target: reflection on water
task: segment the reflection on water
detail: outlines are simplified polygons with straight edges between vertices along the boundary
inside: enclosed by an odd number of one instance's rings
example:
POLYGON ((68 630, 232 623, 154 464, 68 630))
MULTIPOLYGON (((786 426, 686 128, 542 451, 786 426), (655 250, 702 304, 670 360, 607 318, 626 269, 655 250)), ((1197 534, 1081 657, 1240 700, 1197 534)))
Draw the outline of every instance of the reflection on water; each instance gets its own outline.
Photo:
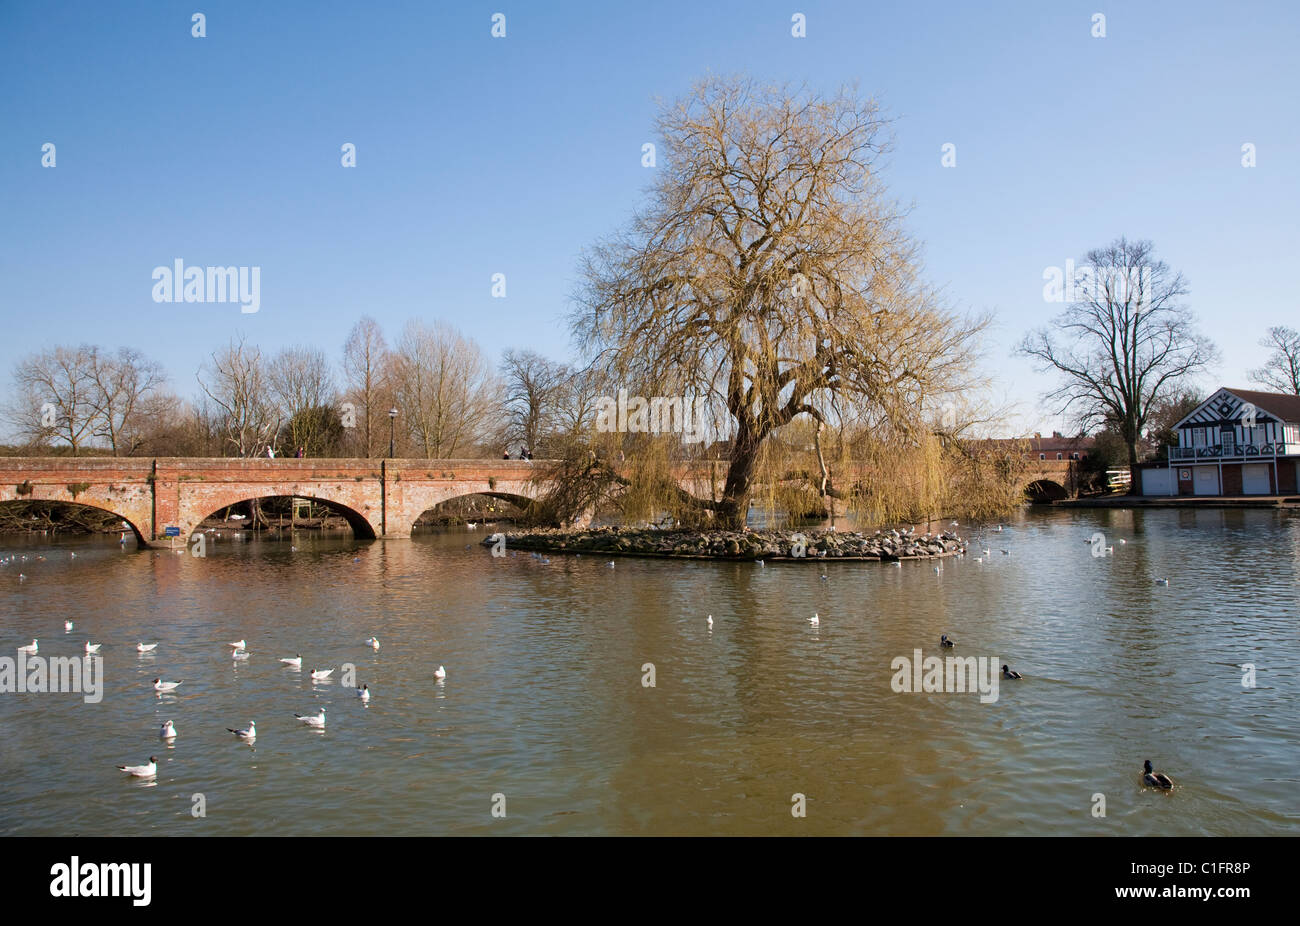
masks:
POLYGON ((1300 518, 1274 511, 1032 511, 985 541, 993 556, 947 561, 938 575, 925 563, 737 564, 624 559, 611 571, 602 557, 492 557, 476 544, 483 530, 368 543, 299 532, 292 540, 209 543, 206 559, 162 551, 123 551, 115 541, 0 538, 0 551, 29 557, 0 567, 6 656, 37 636, 42 656, 78 655, 87 639, 103 643, 104 700, 88 705, 76 694, 0 694, 0 834, 822 833, 827 834, 1237 834, 1296 833, 1300 518), (952 634, 962 655, 996 657, 1027 677, 1002 684, 995 704, 971 694, 895 693, 890 686, 894 657, 935 653, 941 633, 952 634), (1148 757, 1179 784, 1168 795, 1141 787, 1141 763, 1148 757), (159 757, 156 781, 125 781, 115 765, 139 763, 159 757), (343 674, 349 664, 374 696, 363 703, 343 674), (1096 559, 1087 540, 1099 530, 1116 552, 1096 559), (329 722, 319 731, 295 719, 325 707, 329 722), (233 662, 226 641, 246 638, 249 660, 233 662), (226 731, 253 722, 259 736, 247 744, 226 731), (164 696, 151 689, 158 676, 184 684, 164 696), (807 818, 790 815, 793 794, 807 795, 807 818), (1242 688, 1245 663, 1257 666, 1257 688, 1242 688), (1106 818, 1091 815, 1096 793, 1106 795, 1106 818), (179 730, 171 744, 158 737, 166 719, 179 730), (504 795, 506 817, 493 817, 494 795, 504 795), (159 643, 156 653, 136 654, 138 642, 159 643), (654 665, 655 688, 643 687, 647 663, 654 665), (313 684, 310 668, 337 670, 313 684), (278 661, 302 653, 301 671, 278 661), (206 816, 191 814, 203 794, 206 816))

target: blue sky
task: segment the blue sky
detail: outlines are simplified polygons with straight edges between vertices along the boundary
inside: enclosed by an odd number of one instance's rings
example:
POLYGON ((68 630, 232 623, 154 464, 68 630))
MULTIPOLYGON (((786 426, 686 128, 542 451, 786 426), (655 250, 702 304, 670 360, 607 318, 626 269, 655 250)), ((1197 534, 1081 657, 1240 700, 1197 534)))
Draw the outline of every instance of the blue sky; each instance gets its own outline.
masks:
POLYGON ((495 1, 453 3, 57 3, 0 0, 0 322, 0 382, 24 353, 63 342, 136 347, 164 363, 178 392, 194 394, 197 365, 238 332, 271 351, 295 342, 318 346, 337 359, 350 326, 364 313, 376 317, 392 340, 408 318, 445 319, 476 340, 493 359, 511 346, 571 357, 565 318, 580 249, 624 224, 651 178, 640 162, 659 98, 675 98, 708 71, 792 80, 827 89, 855 79, 897 121, 884 177, 895 197, 911 206, 909 228, 923 245, 928 278, 959 308, 996 313, 985 360, 996 394, 1018 403, 1021 430, 1060 426, 1037 399, 1052 381, 1010 354, 1019 337, 1060 310, 1042 299, 1043 271, 1123 235, 1154 240, 1158 254, 1191 282, 1190 303, 1225 359, 1205 385, 1243 385, 1265 354, 1256 344, 1270 324, 1300 325, 1295 291, 1300 184, 1298 4, 995 2, 990 3, 668 2, 629 4, 495 1), (159 304, 151 299, 153 268, 179 258, 192 265, 260 266, 262 310, 249 316, 230 304, 159 304), (340 145, 356 144, 357 168, 340 166, 340 145), (506 273, 507 298, 491 298, 492 274, 506 273), (489 35, 495 11, 506 14, 506 38, 489 35), (191 37, 193 12, 206 14, 206 38, 191 37), (807 38, 790 36, 794 12, 806 15, 807 38), (957 167, 940 166, 944 143, 957 145, 957 167), (45 142, 57 145, 57 167, 40 166, 45 142), (1090 35, 1097 11, 1106 14, 1106 38, 1090 35), (1256 145, 1257 167, 1240 165, 1246 142, 1256 145))

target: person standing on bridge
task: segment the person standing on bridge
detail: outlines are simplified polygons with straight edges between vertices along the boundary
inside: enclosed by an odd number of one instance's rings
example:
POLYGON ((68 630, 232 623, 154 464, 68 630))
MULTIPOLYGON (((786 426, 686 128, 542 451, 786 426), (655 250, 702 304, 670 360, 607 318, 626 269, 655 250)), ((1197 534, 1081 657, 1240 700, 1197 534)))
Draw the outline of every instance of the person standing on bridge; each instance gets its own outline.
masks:
POLYGON ((268 444, 266 450, 268 458, 275 459, 275 452, 272 446, 268 444))
POLYGON ((296 458, 305 458, 305 449, 303 446, 299 446, 295 454, 296 458))

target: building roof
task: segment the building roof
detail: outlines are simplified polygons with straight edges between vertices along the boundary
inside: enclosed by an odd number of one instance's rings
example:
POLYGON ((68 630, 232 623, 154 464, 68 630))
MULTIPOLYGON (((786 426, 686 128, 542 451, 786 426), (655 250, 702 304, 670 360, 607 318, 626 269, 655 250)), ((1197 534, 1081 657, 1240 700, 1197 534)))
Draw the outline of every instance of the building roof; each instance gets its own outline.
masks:
POLYGON ((1300 422, 1300 395, 1294 395, 1221 387, 1175 424, 1175 428, 1234 421, 1241 417, 1243 404, 1248 403, 1268 417, 1289 423, 1300 422))
POLYGON ((1300 395, 1245 390, 1227 387, 1229 392, 1286 422, 1300 422, 1300 395))

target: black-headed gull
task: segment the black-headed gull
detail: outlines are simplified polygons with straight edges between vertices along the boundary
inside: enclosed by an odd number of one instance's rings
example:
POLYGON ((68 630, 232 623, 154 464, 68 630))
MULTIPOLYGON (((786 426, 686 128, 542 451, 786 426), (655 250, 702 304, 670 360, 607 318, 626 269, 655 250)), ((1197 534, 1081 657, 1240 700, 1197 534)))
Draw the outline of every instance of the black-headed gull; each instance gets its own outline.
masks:
POLYGON ((38 652, 38 641, 34 638, 29 645, 16 647, 18 652, 23 653, 34 654, 38 652))
POLYGON ((377 637, 366 638, 365 644, 370 646, 376 651, 380 650, 380 645, 377 637))
POLYGON ((65 633, 73 631, 73 621, 69 620, 65 620, 64 623, 65 633))
POLYGON ((439 680, 445 680, 447 674, 445 669, 441 664, 436 671, 433 673, 435 678, 439 680))
POLYGON ((156 757, 150 756, 148 764, 136 766, 127 766, 123 765, 117 766, 118 769, 134 777, 155 777, 157 768, 156 763, 156 757))
POLYGON ((248 727, 242 730, 231 728, 226 729, 238 738, 246 740, 252 740, 256 738, 255 722, 250 721, 248 727))
POLYGON ((184 681, 168 682, 162 681, 161 678, 156 678, 153 682, 154 690, 158 692, 167 692, 175 690, 184 681))
POLYGON ((158 644, 156 643, 150 644, 138 643, 136 648, 137 652, 143 654, 152 652, 157 648, 158 644))
POLYGON ((279 662, 287 666, 298 668, 300 668, 302 663, 302 656, 299 654, 291 658, 280 658, 279 662))
POLYGON ((88 641, 85 644, 85 653, 90 654, 99 653, 102 644, 93 644, 88 641))
POLYGON ((246 649, 246 641, 242 638, 241 640, 227 643, 226 645, 236 650, 241 650, 246 649))
POLYGON ((370 698, 370 694, 367 683, 362 685, 361 688, 356 689, 356 694, 363 702, 367 702, 370 698))
POLYGON ((335 669, 318 670, 314 668, 309 675, 313 681, 324 680, 328 679, 335 669))
POLYGON ((321 708, 319 714, 315 715, 303 715, 295 713, 294 716, 303 723, 311 727, 322 728, 325 724, 325 709, 321 708))
POLYGON ((173 721, 169 720, 162 725, 160 732, 160 737, 164 739, 173 739, 178 735, 173 721))
POLYGON ((709 629, 712 629, 714 622, 712 615, 708 615, 707 620, 707 625, 709 629))
POLYGON ((815 613, 809 620, 809 623, 813 626, 819 626, 820 622, 819 614, 815 613))

